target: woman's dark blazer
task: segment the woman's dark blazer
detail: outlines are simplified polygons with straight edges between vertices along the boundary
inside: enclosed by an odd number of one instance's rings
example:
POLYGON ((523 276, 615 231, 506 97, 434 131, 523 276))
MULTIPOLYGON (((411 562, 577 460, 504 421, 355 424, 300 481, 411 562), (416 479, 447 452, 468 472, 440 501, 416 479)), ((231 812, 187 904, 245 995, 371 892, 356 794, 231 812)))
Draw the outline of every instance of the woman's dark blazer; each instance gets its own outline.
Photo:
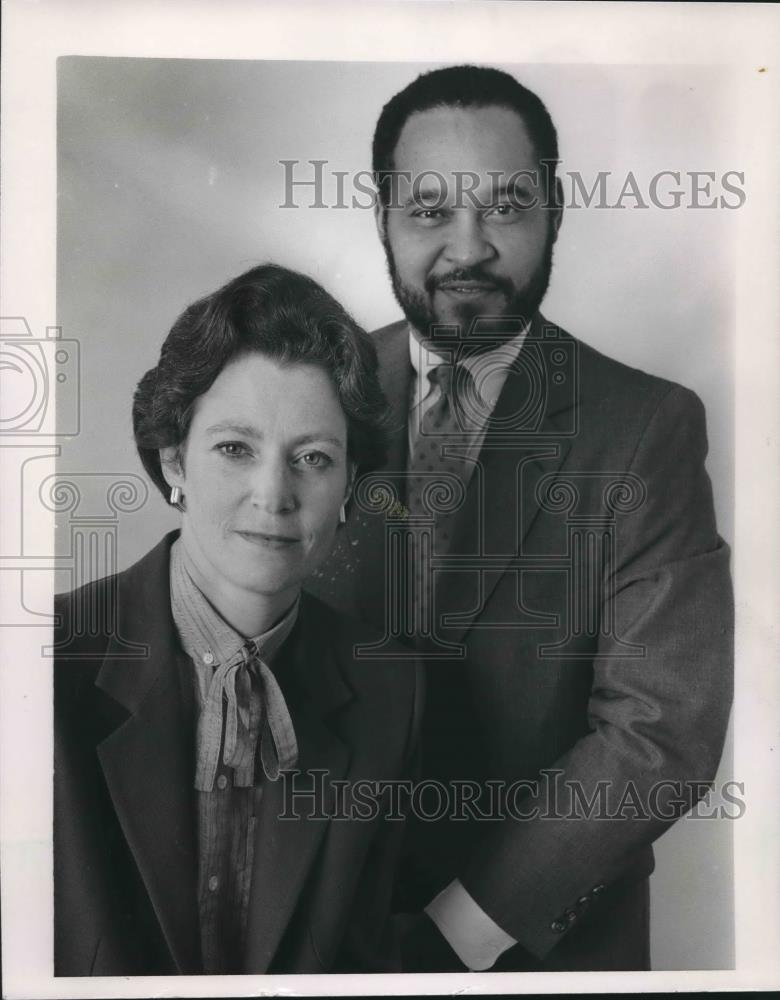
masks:
MULTIPOLYGON (((190 663, 179 645, 171 614, 169 591, 169 554, 175 531, 130 569, 56 598, 54 830, 55 975, 191 974, 201 972, 197 899, 197 849, 194 774, 194 694, 190 663)), ((354 647, 378 641, 378 632, 343 618, 304 593, 298 623, 274 669, 289 706, 300 748, 297 781, 265 783, 258 824, 248 921, 245 972, 394 971, 388 908, 403 822, 385 818, 399 789, 388 784, 373 798, 373 783, 407 779, 413 767, 421 702, 418 670, 410 659, 362 659, 354 647)))

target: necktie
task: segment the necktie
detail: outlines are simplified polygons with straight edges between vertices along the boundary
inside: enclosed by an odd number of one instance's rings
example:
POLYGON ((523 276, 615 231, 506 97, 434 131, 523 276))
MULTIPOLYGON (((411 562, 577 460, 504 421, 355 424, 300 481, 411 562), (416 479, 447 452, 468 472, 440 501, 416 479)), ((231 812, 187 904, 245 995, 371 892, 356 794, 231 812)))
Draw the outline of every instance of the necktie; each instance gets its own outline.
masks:
POLYGON ((422 415, 409 467, 407 506, 410 514, 425 516, 429 519, 427 530, 413 529, 411 549, 414 583, 412 606, 415 635, 426 635, 431 631, 434 593, 431 562, 433 555, 445 553, 450 544, 453 518, 465 495, 469 467, 467 462, 457 456, 468 441, 463 411, 458 402, 468 376, 467 370, 442 363, 427 375, 432 386, 439 389, 439 397, 422 415), (445 454, 445 446, 452 448, 456 455, 445 454), (454 382, 458 388, 458 397, 454 390, 454 382), (447 511, 439 510, 443 505, 447 511))

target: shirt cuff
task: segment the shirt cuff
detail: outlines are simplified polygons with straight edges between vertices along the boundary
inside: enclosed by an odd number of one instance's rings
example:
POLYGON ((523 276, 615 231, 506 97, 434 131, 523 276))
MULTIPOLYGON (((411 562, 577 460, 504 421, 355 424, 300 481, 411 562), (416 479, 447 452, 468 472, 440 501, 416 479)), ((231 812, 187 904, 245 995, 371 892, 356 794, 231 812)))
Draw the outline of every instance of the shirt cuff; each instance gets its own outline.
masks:
POLYGON ((466 967, 473 971, 483 971, 491 968, 502 953, 517 942, 489 917, 456 878, 425 907, 425 912, 436 925, 451 947, 466 967))

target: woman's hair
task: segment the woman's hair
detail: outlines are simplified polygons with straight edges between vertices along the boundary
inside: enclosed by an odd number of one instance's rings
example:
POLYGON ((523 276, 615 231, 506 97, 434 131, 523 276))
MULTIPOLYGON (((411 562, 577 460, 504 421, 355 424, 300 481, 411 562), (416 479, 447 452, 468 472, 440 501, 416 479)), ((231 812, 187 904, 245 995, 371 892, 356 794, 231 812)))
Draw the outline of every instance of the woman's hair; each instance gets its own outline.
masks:
POLYGON ((266 264, 250 270, 186 308, 173 325, 163 345, 158 364, 143 376, 134 393, 132 417, 136 447, 146 471, 167 500, 170 491, 162 472, 159 449, 172 446, 180 449, 187 439, 196 399, 208 390, 226 365, 239 355, 257 352, 282 364, 311 363, 325 370, 332 380, 348 424, 347 455, 361 473, 380 467, 386 458, 385 425, 388 407, 379 385, 376 350, 370 338, 335 299, 311 278, 276 265, 266 264))

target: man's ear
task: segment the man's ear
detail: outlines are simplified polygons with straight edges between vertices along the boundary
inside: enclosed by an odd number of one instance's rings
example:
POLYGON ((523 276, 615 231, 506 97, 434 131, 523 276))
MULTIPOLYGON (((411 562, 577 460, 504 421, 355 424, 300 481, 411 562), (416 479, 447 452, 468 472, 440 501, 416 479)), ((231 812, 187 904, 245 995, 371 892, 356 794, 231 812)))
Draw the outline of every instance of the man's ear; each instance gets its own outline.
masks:
POLYGON ((377 192, 374 204, 374 220, 380 241, 384 246, 386 239, 386 231, 387 209, 377 192))
POLYGON ((159 449, 162 475, 169 486, 184 486, 184 472, 181 459, 180 449, 175 446, 169 446, 159 449))
POLYGON ((557 178, 555 185, 555 201, 556 207, 554 211, 553 224, 556 240, 561 226, 563 216, 564 206, 563 187, 560 178, 557 178))

